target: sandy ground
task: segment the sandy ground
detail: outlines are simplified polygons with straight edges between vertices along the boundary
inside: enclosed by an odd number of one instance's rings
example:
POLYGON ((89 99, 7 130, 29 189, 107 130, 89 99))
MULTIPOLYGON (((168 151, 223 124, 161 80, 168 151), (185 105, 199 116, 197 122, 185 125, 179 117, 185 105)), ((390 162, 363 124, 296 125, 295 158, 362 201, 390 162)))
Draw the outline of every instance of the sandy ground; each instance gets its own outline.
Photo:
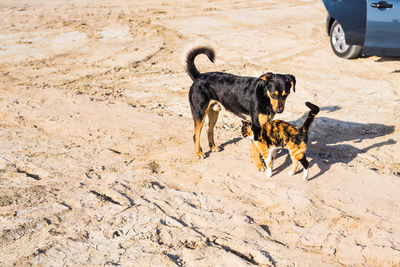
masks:
POLYGON ((169 266, 242 266, 251 265, 280 266, 399 265, 400 261, 400 118, 400 75, 399 58, 366 57, 349 61, 333 56, 325 30, 325 9, 320 1, 300 0, 278 1, 126 1, 61 1, 2 1, 0 8, 0 255, 0 266, 25 265, 60 266, 64 265, 169 266), (222 71, 256 77, 268 71, 294 74, 297 80, 297 90, 288 99, 284 113, 276 117, 301 125, 307 111, 304 101, 312 101, 323 109, 311 126, 308 157, 311 162, 310 181, 304 183, 300 173, 292 177, 287 175, 291 163, 286 152, 279 152, 272 178, 257 171, 250 158, 250 142, 240 137, 240 119, 227 112, 222 112, 216 128, 217 141, 223 151, 209 154, 205 132, 202 136, 202 145, 208 157, 202 161, 195 158, 192 137, 193 126, 187 96, 191 81, 180 63, 185 47, 199 41, 213 46, 218 57, 214 65, 202 55, 195 61, 201 71, 222 71))

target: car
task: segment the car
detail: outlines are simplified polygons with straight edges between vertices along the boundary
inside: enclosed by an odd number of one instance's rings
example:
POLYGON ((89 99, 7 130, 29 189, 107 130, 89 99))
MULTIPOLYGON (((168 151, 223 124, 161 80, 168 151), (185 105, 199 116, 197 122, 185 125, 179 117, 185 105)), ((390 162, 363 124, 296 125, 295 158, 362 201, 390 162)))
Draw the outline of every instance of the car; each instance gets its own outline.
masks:
POLYGON ((348 59, 354 59, 361 55, 392 56, 400 56, 400 0, 389 0, 385 1, 373 0, 323 0, 323 3, 328 13, 326 23, 326 28, 333 51, 337 56, 348 59))

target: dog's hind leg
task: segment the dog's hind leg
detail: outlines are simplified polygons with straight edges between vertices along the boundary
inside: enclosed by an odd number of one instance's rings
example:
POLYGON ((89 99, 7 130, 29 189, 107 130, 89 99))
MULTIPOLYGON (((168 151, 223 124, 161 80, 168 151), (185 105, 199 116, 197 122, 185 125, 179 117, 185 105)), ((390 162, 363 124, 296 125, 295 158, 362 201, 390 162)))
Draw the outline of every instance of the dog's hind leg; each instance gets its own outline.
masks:
POLYGON ((202 149, 200 143, 200 137, 203 125, 204 125, 206 114, 208 114, 209 109, 210 105, 210 101, 203 98, 203 100, 201 103, 197 103, 193 105, 191 105, 193 117, 194 119, 194 131, 193 138, 195 146, 195 155, 201 159, 206 157, 202 151, 202 149))
POLYGON ((194 122, 194 130, 193 139, 195 147, 195 153, 196 157, 201 158, 205 158, 205 156, 201 149, 200 140, 201 131, 205 120, 206 115, 208 111, 210 103, 210 100, 207 95, 204 94, 204 90, 197 85, 193 84, 189 92, 189 100, 192 114, 194 122))
POLYGON ((218 118, 219 112, 221 108, 218 102, 212 101, 210 101, 210 102, 207 113, 209 121, 208 127, 207 128, 207 132, 210 150, 213 152, 217 152, 221 150, 219 147, 215 145, 214 138, 214 127, 216 123, 218 118))
POLYGON ((202 149, 200 143, 200 136, 202 128, 204 123, 205 115, 204 115, 202 119, 195 119, 194 124, 194 133, 193 138, 195 146, 195 155, 201 159, 206 157, 202 151, 202 149))

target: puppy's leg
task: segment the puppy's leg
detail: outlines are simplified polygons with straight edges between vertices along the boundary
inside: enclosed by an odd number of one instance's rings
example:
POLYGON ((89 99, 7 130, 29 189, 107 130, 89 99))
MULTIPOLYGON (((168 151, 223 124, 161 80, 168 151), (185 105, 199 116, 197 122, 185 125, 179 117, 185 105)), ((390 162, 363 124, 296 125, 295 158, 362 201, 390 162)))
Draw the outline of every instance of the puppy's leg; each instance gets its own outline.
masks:
POLYGON ((289 151, 292 162, 292 168, 289 172, 288 174, 291 176, 292 176, 296 173, 298 166, 299 162, 296 158, 294 154, 294 150, 293 149, 289 151))
POLYGON ((215 145, 214 138, 214 127, 216 123, 218 118, 219 112, 221 108, 218 102, 210 101, 210 103, 207 114, 208 114, 209 123, 207 128, 207 132, 210 150, 213 152, 217 152, 221 150, 219 147, 215 145))
POLYGON ((261 158, 261 155, 259 150, 253 141, 252 143, 251 141, 252 146, 250 150, 253 160, 256 166, 259 171, 265 171, 265 166, 261 158))
POLYGON ((289 175, 292 176, 296 173, 298 167, 299 161, 293 158, 292 159, 292 168, 290 172, 289 170, 289 175))
MULTIPOLYGON (((268 156, 266 158, 266 165, 267 167, 266 172, 266 176, 270 177, 272 176, 273 164, 273 160, 275 156, 276 152, 274 148, 270 148, 272 149, 269 149, 268 156)), ((264 154, 263 155, 264 157, 264 154)))
POLYGON ((306 181, 308 177, 308 171, 309 163, 304 154, 303 158, 302 158, 299 160, 303 167, 303 180, 305 180, 306 181))
POLYGON ((276 155, 277 149, 274 149, 273 151, 272 158, 271 156, 272 161, 274 161, 276 157, 276 155))

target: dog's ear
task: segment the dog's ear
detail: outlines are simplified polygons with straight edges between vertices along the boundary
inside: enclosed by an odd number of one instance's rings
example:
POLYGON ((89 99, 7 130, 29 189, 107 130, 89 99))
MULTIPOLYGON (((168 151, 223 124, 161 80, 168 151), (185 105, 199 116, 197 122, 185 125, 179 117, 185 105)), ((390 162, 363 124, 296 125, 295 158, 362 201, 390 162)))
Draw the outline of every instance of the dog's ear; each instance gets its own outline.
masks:
POLYGON ((296 80, 294 76, 290 74, 286 74, 286 80, 291 83, 291 90, 292 88, 294 93, 295 91, 296 80))
POLYGON ((266 73, 260 76, 259 79, 261 79, 265 82, 270 82, 268 81, 272 78, 273 74, 272 72, 267 72, 269 73, 266 73))

